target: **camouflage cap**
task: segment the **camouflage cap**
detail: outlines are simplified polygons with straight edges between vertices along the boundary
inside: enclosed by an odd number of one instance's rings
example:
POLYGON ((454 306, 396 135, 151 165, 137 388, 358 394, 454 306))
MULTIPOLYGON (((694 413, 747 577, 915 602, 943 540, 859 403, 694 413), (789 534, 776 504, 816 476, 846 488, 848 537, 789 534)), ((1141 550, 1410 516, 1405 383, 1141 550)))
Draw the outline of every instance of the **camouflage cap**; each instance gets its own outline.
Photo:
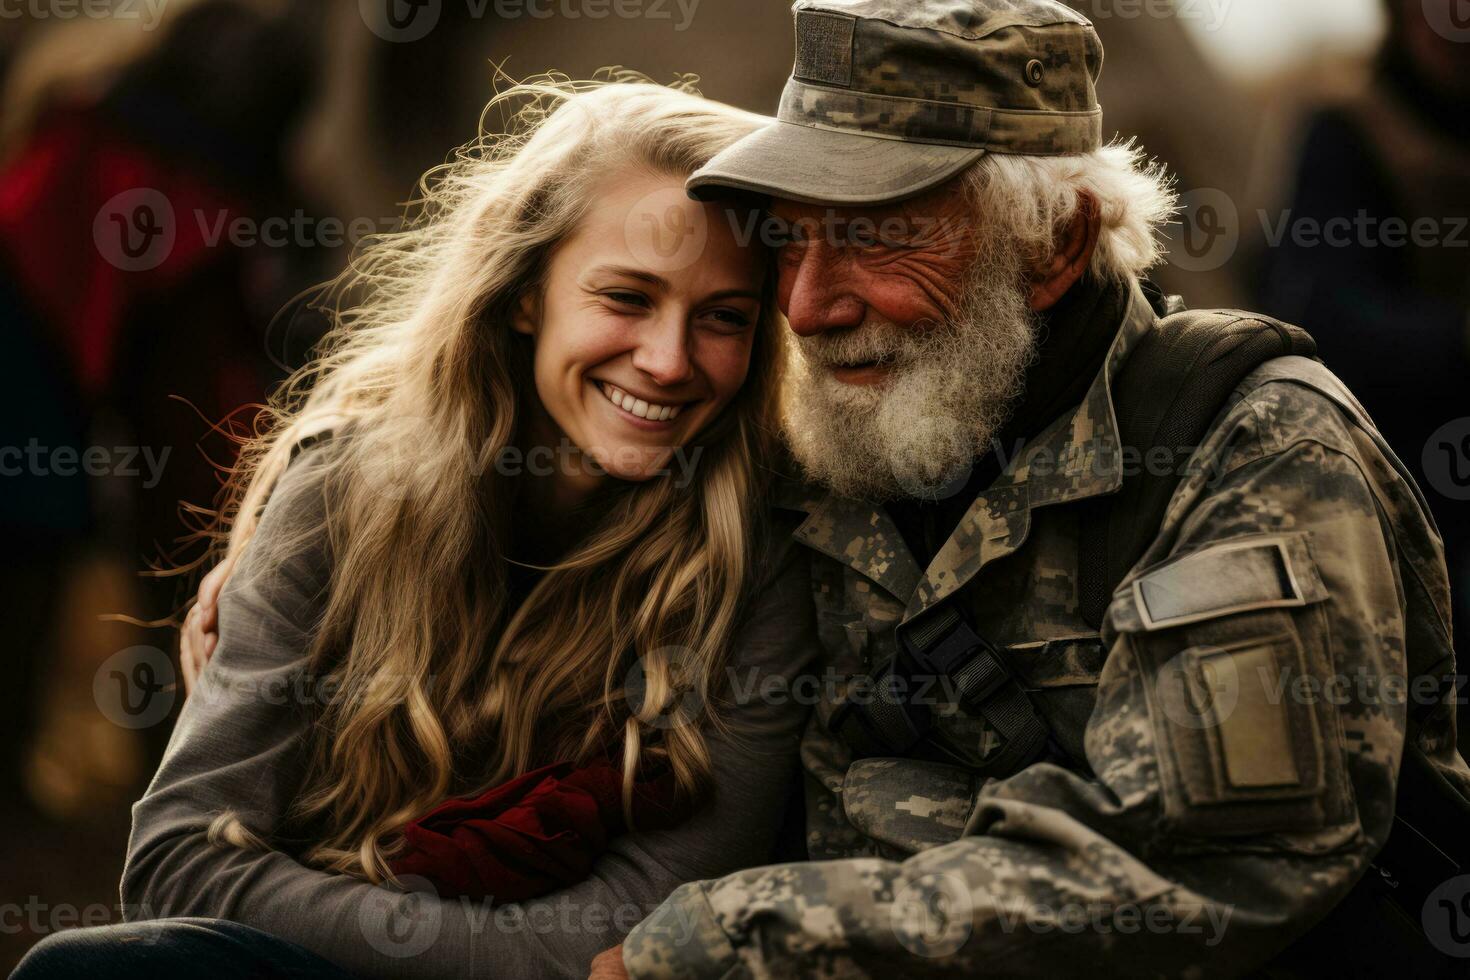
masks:
POLYGON ((703 199, 732 188, 816 204, 846 205, 895 201, 937 186, 990 152, 1041 155, 1081 154, 1101 146, 1102 121, 1094 87, 1104 58, 1101 43, 1089 20, 1056 0, 798 0, 795 5, 797 59, 775 122, 727 149, 689 179, 688 192, 703 199))

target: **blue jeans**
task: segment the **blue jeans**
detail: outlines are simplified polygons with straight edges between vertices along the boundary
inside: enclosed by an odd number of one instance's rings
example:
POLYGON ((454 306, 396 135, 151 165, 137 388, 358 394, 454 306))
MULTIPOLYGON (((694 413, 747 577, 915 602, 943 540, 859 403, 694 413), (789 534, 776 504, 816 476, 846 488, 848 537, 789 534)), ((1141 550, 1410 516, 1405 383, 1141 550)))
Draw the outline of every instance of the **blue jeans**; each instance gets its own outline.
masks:
POLYGON ((351 976, 330 962, 298 946, 255 929, 229 921, 199 918, 180 918, 65 930, 49 935, 29 951, 10 980, 49 980, 53 978, 86 978, 90 980, 261 980, 265 978, 289 978, 293 980, 352 980, 351 976))

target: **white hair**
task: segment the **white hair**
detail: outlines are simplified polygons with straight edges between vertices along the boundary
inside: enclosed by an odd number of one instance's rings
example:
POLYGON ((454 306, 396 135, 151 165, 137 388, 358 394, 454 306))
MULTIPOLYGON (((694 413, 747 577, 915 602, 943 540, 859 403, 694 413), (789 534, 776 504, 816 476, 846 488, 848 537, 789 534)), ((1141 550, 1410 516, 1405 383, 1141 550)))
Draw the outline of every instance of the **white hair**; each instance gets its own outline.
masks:
POLYGON ((1059 232, 1074 219, 1085 192, 1098 202, 1102 227, 1090 270, 1098 278, 1125 279, 1140 276, 1161 261, 1165 252, 1159 232, 1176 212, 1178 197, 1163 165, 1147 158, 1142 148, 1132 141, 1117 142, 1087 154, 1059 156, 988 154, 966 174, 966 185, 982 223, 1004 222, 1025 254, 1028 268, 1037 268, 1052 260, 1059 232))

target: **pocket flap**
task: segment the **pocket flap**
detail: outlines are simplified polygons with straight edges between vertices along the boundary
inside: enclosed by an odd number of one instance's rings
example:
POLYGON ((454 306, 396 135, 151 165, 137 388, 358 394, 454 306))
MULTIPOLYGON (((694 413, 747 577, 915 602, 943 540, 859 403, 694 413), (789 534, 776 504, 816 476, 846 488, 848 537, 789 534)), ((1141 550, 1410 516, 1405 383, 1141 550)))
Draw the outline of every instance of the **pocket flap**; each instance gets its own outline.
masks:
POLYGON ((843 807, 848 820, 867 837, 910 853, 959 839, 974 805, 977 779, 973 773, 964 768, 921 760, 881 758, 855 761, 847 771, 842 790, 843 807))
POLYGON ((1154 632, 1236 613, 1275 608, 1303 606, 1327 599, 1327 592, 1308 547, 1307 536, 1303 533, 1250 536, 1223 541, 1168 560, 1143 572, 1117 592, 1109 609, 1114 628, 1121 633, 1154 632))

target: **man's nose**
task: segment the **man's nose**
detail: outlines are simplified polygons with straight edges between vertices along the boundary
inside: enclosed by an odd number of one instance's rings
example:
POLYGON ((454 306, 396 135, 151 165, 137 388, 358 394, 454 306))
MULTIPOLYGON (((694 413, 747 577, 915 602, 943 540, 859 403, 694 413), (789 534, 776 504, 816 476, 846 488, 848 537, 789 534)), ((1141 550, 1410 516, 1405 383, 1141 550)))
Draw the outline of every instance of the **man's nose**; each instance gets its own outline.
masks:
POLYGON ((782 307, 793 332, 800 336, 811 336, 826 330, 857 327, 865 321, 867 312, 864 302, 852 292, 850 280, 837 249, 819 239, 814 239, 802 249, 798 264, 784 266, 780 272, 782 307))
POLYGON ((682 316, 668 315, 646 324, 640 334, 638 344, 633 352, 632 365, 660 386, 672 386, 686 383, 695 377, 689 346, 689 332, 686 318, 682 316))

